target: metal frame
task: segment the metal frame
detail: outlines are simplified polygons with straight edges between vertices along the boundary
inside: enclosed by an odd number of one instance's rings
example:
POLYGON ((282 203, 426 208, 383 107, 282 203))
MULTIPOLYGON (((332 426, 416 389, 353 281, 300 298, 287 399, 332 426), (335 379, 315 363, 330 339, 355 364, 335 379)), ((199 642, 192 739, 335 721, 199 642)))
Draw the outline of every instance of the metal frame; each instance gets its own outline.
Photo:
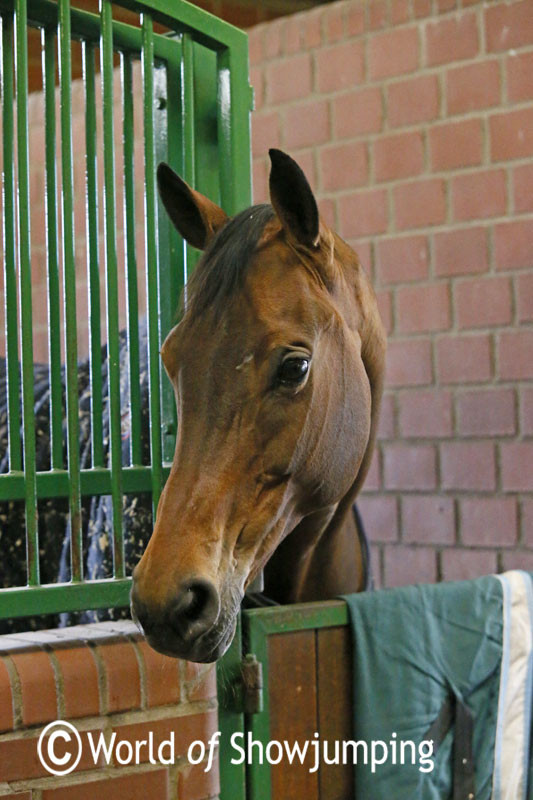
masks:
POLYGON ((158 225, 155 165, 163 157, 196 188, 213 196, 230 215, 251 204, 249 115, 253 99, 249 84, 247 35, 183 0, 119 0, 119 5, 141 14, 141 29, 112 20, 112 0, 100 0, 100 15, 70 8, 70 0, 0 0, 2 27, 2 80, 4 225, 3 232, 5 261, 7 388, 10 471, 0 475, 0 500, 25 500, 28 585, 0 590, 0 618, 128 605, 131 579, 125 577, 124 546, 121 523, 123 493, 151 491, 155 508, 173 456, 176 428, 173 392, 159 364, 160 343, 172 325, 180 291, 196 259, 161 215, 158 225), (151 466, 140 465, 139 397, 133 389, 130 465, 122 467, 118 347, 118 267, 116 247, 116 202, 113 137, 113 56, 118 50, 122 60, 126 264, 130 375, 138 376, 136 267, 133 231, 132 112, 131 59, 140 55, 143 65, 145 196, 151 466), (38 473, 36 465, 33 372, 28 119, 27 114, 27 25, 42 28, 45 119, 47 242, 49 314, 51 470, 38 473), (71 43, 74 38, 82 40, 86 111, 86 160, 88 277, 92 397, 92 468, 79 470, 75 258, 74 251, 71 108, 71 43), (103 104, 105 279, 108 302, 107 325, 110 420, 110 468, 105 466, 103 457, 101 383, 99 375, 100 321, 95 120, 95 47, 100 49, 103 104), (70 510, 72 582, 66 584, 40 585, 37 498, 68 497, 70 510), (80 514, 82 495, 112 495, 114 530, 114 578, 84 582, 80 514), (63 464, 59 306, 65 303, 66 435, 68 458, 63 464), (55 38, 58 42, 62 186, 57 185, 55 155, 55 38), (217 109, 216 164, 201 138, 205 117, 217 109), (63 222, 63 286, 59 281, 57 230, 59 201, 63 222), (21 310, 22 368, 22 415, 19 411, 18 302, 21 310), (155 87, 163 79, 168 101, 164 109, 154 103, 155 87), (154 34, 154 20, 169 27, 169 35, 154 34), (209 70, 215 70, 207 91, 202 87, 209 70), (167 138, 167 124, 178 132, 167 138), (16 186, 14 164, 15 142, 17 155, 16 186))

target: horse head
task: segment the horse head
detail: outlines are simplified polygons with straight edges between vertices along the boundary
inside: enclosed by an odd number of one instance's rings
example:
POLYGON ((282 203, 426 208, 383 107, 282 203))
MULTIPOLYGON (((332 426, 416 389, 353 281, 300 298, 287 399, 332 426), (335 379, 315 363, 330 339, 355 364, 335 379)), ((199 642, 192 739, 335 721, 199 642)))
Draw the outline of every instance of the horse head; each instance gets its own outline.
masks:
MULTIPOLYGON (((218 206, 188 186, 164 163, 158 169, 159 193, 170 218, 187 243, 205 251, 189 283, 184 316, 162 344, 161 357, 175 391, 179 425, 174 461, 159 503, 153 534, 133 576, 132 612, 145 631, 149 643, 160 652, 196 661, 214 661, 230 645, 243 592, 283 540, 293 533, 303 563, 329 526, 345 515, 368 470, 376 426, 383 371, 384 337, 373 292, 353 250, 320 219, 314 195, 300 167, 287 154, 271 149, 270 204, 251 207, 230 220, 218 206)), ((287 565, 296 577, 299 566, 287 565)))

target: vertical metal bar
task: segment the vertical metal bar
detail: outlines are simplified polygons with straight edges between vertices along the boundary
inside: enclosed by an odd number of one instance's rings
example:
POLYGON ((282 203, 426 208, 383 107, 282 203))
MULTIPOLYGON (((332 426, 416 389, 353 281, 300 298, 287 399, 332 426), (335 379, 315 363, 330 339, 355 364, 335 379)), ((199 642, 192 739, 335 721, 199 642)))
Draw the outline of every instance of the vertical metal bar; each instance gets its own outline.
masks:
MULTIPOLYGON (((194 62, 193 41, 190 34, 183 34, 182 44, 183 48, 182 69, 182 120, 183 142, 183 178, 191 186, 195 186, 195 163, 196 159, 195 144, 195 117, 194 94, 194 62)), ((197 251, 192 248, 184 242, 185 285, 192 272, 198 258, 197 251)), ((187 297, 185 286, 185 302, 187 297)))
POLYGON ((14 153, 13 82, 14 78, 13 65, 13 15, 5 13, 2 17, 2 106, 3 140, 2 165, 4 275, 7 386, 8 440, 9 470, 22 470, 22 459, 20 429, 21 424, 19 390, 20 383, 18 353, 17 282, 15 220, 14 153))
POLYGON ((45 162, 46 190, 45 194, 48 295, 48 320, 50 404, 51 455, 51 469, 63 469, 63 438, 62 423, 63 419, 62 396, 61 367, 60 286, 57 231, 58 227, 57 206, 55 94, 55 51, 56 31, 51 28, 42 29, 42 61, 45 114, 45 162))
POLYGON ((85 93, 86 182, 86 226, 87 248, 87 274, 88 278, 90 343, 89 350, 91 390, 91 437, 92 467, 104 467, 103 436, 102 369, 100 316, 101 312, 100 301, 99 247, 98 234, 98 190, 97 167, 95 82, 95 45, 84 40, 82 44, 84 87, 85 93))
MULTIPOLYGON (((159 78, 156 85, 155 126, 156 145, 155 149, 157 161, 165 160, 175 167, 179 174, 183 174, 183 165, 181 96, 182 92, 181 75, 182 50, 181 41, 177 39, 173 42, 176 56, 167 60, 164 70, 158 69, 155 76, 159 78)), ((161 338, 163 339, 177 321, 180 293, 184 285, 185 275, 184 248, 180 237, 160 204, 159 209, 158 225, 160 318, 161 338)), ((176 406, 173 387, 163 369, 161 372, 162 446, 163 462, 171 462, 175 451, 177 428, 176 406)))
POLYGON ((78 397, 76 287, 73 198, 73 161, 71 119, 71 51, 70 0, 59 0, 59 24, 58 29, 59 53, 60 111, 61 139, 63 257, 63 279, 65 326, 66 396, 67 448, 68 456, 71 545, 71 578, 75 581, 82 580, 82 550, 81 505, 79 454, 78 397))
POLYGON ((221 187, 222 205, 225 211, 231 216, 251 203, 251 158, 250 135, 250 114, 252 107, 252 93, 248 81, 249 68, 247 47, 233 47, 219 51, 217 60, 219 89, 218 94, 218 127, 220 146, 221 187))
POLYGON ((107 312, 108 392, 111 481, 111 490, 113 514, 113 541, 114 573, 115 577, 125 577, 123 532, 122 525, 122 465, 119 330, 118 299, 118 278, 116 244, 115 174, 114 151, 113 116, 114 111, 112 3, 108 0, 101 0, 100 6, 101 20, 101 58, 103 109, 104 183, 104 220, 107 312))
POLYGON ((138 295, 135 232, 136 225, 135 217, 134 145, 134 114, 132 68, 132 60, 130 54, 121 54, 121 63, 123 106, 123 145, 124 167, 124 220, 127 296, 128 342, 130 398, 130 463, 137 465, 142 463, 141 432, 141 408, 139 352, 138 295))
POLYGON ((22 353, 23 449, 25 481, 26 535, 28 584, 35 585, 39 584, 39 562, 36 475, 36 458, 33 374, 32 290, 31 285, 29 167, 27 101, 27 9, 26 0, 17 0, 15 4, 15 41, 18 180, 19 271, 22 353))
POLYGON ((142 13, 142 61, 144 116, 145 176, 146 264, 148 323, 149 393, 153 515, 155 519, 162 483, 161 411, 160 406, 159 356, 158 297, 158 282, 157 278, 158 266, 154 142, 154 128, 153 109, 154 87, 153 69, 154 61, 153 24, 150 15, 142 13))

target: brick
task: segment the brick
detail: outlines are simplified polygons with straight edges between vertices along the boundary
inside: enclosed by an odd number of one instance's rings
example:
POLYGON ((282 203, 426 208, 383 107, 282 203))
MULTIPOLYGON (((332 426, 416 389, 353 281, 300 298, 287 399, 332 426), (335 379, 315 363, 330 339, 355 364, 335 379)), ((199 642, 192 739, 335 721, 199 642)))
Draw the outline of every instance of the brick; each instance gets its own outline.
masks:
POLYGON ((368 63, 369 75, 371 80, 381 79, 414 71, 419 65, 419 49, 418 32, 416 26, 398 29, 375 35, 368 41, 368 63))
POLYGON ((362 82, 364 73, 364 54, 362 42, 349 41, 332 47, 324 48, 317 52, 315 56, 316 70, 316 84, 318 92, 323 93, 336 91, 349 88, 362 82))
POLYGON ((519 221, 501 223, 494 227, 494 256, 496 269, 514 269, 533 266, 533 251, 531 245, 533 238, 533 220, 517 220, 519 221))
POLYGON ((434 446, 426 445, 413 445, 396 444, 384 446, 384 481, 386 489, 424 490, 436 488, 436 462, 434 446))
POLYGON ((374 497, 364 494, 358 497, 357 504, 359 510, 366 530, 371 531, 372 541, 379 542, 391 542, 398 540, 398 522, 397 503, 396 498, 389 496, 384 496, 374 497))
POLYGON ((404 586, 419 583, 434 583, 437 579, 437 566, 435 549, 431 548, 396 545, 390 545, 385 548, 384 557, 384 583, 386 587, 404 586))
POLYGON ((527 157, 533 155, 533 107, 514 111, 509 111, 504 114, 493 115, 489 120, 489 126, 491 149, 491 158, 492 162, 527 157))
POLYGON ((384 290, 376 292, 379 313, 387 334, 391 334, 393 327, 392 293, 389 291, 382 291, 384 290))
POLYGON ((452 432, 452 405, 450 392, 441 389, 437 391, 433 390, 401 392, 398 396, 399 422, 400 435, 404 437, 417 438, 426 438, 450 436, 452 432))
POLYGON ((368 5, 368 29, 372 31, 381 29, 387 26, 388 18, 388 11, 386 3, 384 0, 374 0, 374 2, 368 5))
POLYGON ((500 3, 484 9, 484 17, 487 47, 488 51, 495 51, 506 50, 528 44, 533 43, 533 17, 529 0, 519 0, 521 1, 510 4, 500 3))
POLYGON ((396 414, 395 409, 395 393, 384 394, 381 403, 378 434, 378 440, 391 439, 395 437, 395 418, 396 414))
POLYGON ((388 387, 394 387, 418 385, 423 385, 431 383, 432 377, 431 352, 431 344, 429 340, 423 339, 392 341, 388 343, 387 354, 386 382, 388 387))
POLYGON ((427 22, 425 29, 426 41, 427 63, 430 66, 463 60, 475 57, 479 50, 479 43, 475 13, 468 12, 461 15, 435 21, 427 22))
POLYGON ((379 138, 374 143, 374 160, 375 178, 377 182, 394 180, 420 174, 424 168, 424 144, 421 132, 412 132, 379 138))
POLYGON ((334 127, 335 136, 340 139, 370 133, 378 132, 382 129, 383 121, 383 106, 380 88, 363 88, 333 99, 334 127))
POLYGON ((100 704, 98 680, 98 675, 95 661, 92 654, 87 646, 66 648, 58 648, 54 652, 62 678, 65 714, 67 719, 95 715, 100 712, 100 704))
POLYGON ((391 23, 393 26, 409 21, 409 12, 410 12, 408 0, 396 0, 391 5, 390 11, 391 19, 391 23))
POLYGON ((427 16, 431 14, 431 0, 413 0, 413 12, 414 16, 418 19, 422 17, 427 16))
POLYGON ((436 76, 432 75, 412 78, 390 84, 387 89, 387 110, 390 127, 396 127, 414 124, 435 119, 438 115, 439 105, 439 90, 436 76))
POLYGON ((178 703, 180 699, 180 664, 179 660, 160 654, 148 645, 146 641, 140 641, 136 644, 141 653, 144 665, 147 707, 159 706, 169 704, 178 703))
POLYGON ((503 491, 531 491, 533 488, 533 442, 511 442, 507 443, 502 443, 500 447, 502 481, 503 491))
POLYGON ((13 728, 14 723, 13 710, 13 697, 10 678, 5 662, 0 659, 0 731, 7 731, 13 728))
POLYGON ((522 526, 521 541, 523 545, 533 548, 533 499, 524 499, 521 505, 521 520, 522 526))
POLYGON ((454 276, 464 274, 484 272, 488 270, 488 257, 487 234, 486 229, 479 227, 472 227, 463 229, 441 232, 434 234, 434 246, 435 272, 437 276, 454 276))
POLYGON ((321 149, 319 153, 320 172, 322 177, 321 184, 324 191, 332 191, 359 186, 366 184, 368 179, 368 163, 367 148, 364 143, 356 142, 345 144, 338 144, 321 149))
POLYGON ((502 553, 502 561, 504 571, 519 569, 527 571, 533 571, 533 552, 515 549, 517 550, 514 550, 502 553))
POLYGON ((506 178, 503 170, 492 170, 457 176, 451 180, 452 202, 454 219, 460 221, 477 219, 494 216, 503 215, 506 209, 506 178))
POLYGON ((520 391, 520 430, 523 435, 533 435, 533 388, 523 387, 520 391))
POLYGON ((533 70, 533 51, 519 54, 514 53, 509 56, 506 61, 507 79, 507 95, 510 102, 516 103, 531 99, 533 98, 533 82, 532 78, 533 70))
POLYGON ((198 673, 195 680, 191 680, 187 686, 187 697, 190 702, 204 701, 209 700, 215 700, 217 696, 217 685, 216 666, 210 665, 205 669, 198 673))
POLYGON ((304 42, 304 46, 308 49, 318 48, 322 43, 322 9, 320 9, 319 13, 308 13, 304 15, 300 15, 296 18, 303 30, 304 42))
MULTIPOLYGON (((18 781, 41 777, 50 777, 50 773, 45 768, 39 759, 37 747, 38 741, 38 736, 31 736, 11 739, 0 741, 0 781, 4 782, 18 781)), ((102 754, 95 765, 85 732, 80 732, 82 739, 82 754, 79 762, 72 774, 105 766, 102 754)), ((64 744, 64 752, 75 752, 75 742, 71 744, 64 744)), ((103 728, 91 729, 94 736, 98 736, 103 728)))
POLYGON ((527 164, 516 167, 513 171, 514 207, 516 212, 522 212, 533 211, 533 193, 532 189, 533 183, 533 164, 527 164))
POLYGON ((400 333, 415 333, 444 330, 450 327, 450 301, 448 285, 444 283, 437 283, 426 286, 417 286, 398 288, 397 293, 397 327, 400 333))
POLYGON ((263 58, 267 60, 275 59, 282 54, 283 44, 283 37, 284 21, 280 19, 272 21, 269 25, 264 27, 264 54, 263 58))
POLYGON ((352 4, 348 4, 345 8, 346 17, 345 21, 347 34, 351 37, 364 33, 365 27, 364 8, 361 6, 352 4))
POLYGON ((309 54, 305 53, 292 56, 267 65, 265 74, 267 102, 271 105, 289 102, 296 99, 307 97, 311 94, 312 81, 311 58, 309 54))
POLYGON ((24 725, 28 726, 43 722, 47 722, 57 718, 58 710, 54 670, 48 654, 42 651, 12 653, 11 658, 17 671, 20 681, 22 697, 22 717, 24 725))
POLYGON ((252 116, 252 155, 255 157, 265 156, 272 147, 279 148, 280 144, 280 120, 278 112, 267 112, 265 113, 254 113, 252 116))
POLYGON ((132 645, 128 642, 119 642, 104 645, 96 648, 99 657, 103 662, 106 673, 107 695, 107 710, 111 712, 140 707, 140 677, 137 659, 132 645))
POLYGON ((387 198, 385 190, 367 190, 343 197, 339 207, 340 234, 345 238, 364 236, 379 233, 386 231, 388 223, 387 206, 387 198))
POLYGON ((514 331, 502 333, 500 336, 498 350, 499 376, 502 380, 517 380, 533 378, 533 330, 526 330, 522 331, 514 331))
POLYGON ((440 338, 436 345, 437 372, 440 380, 444 383, 474 383, 489 380, 492 374, 490 340, 487 335, 465 336, 454 334, 453 336, 440 338))
POLYGON ((197 765, 187 765, 181 769, 178 775, 178 797, 182 800, 202 800, 213 797, 219 794, 220 788, 218 763, 214 761, 211 769, 206 772, 206 765, 202 763, 197 765))
POLYGON ((428 277, 428 246, 426 236, 404 236, 380 240, 376 247, 377 257, 376 266, 380 283, 392 283, 423 280, 428 277))
POLYGON ((456 403, 459 435, 466 436, 488 436, 511 435, 515 433, 516 429, 515 398, 513 390, 492 388, 485 390, 474 390, 459 394, 456 403))
POLYGON ((448 123, 432 127, 429 132, 429 142, 431 158, 431 166, 433 171, 444 171, 462 167, 477 165, 482 162, 482 132, 481 121, 477 119, 470 119, 465 121, 448 123))
POLYGON ((330 139, 329 103, 325 101, 315 101, 288 107, 285 116, 285 145, 288 149, 311 146, 315 146, 330 139))
POLYGON ((446 214, 445 191, 444 181, 437 179, 417 181, 395 187, 393 193, 396 222, 398 229, 403 230, 413 228, 429 226, 444 222, 446 214))
POLYGON ((442 580, 449 581, 469 580, 489 574, 495 573, 497 569, 496 553, 488 550, 467 550, 463 548, 446 548, 441 555, 441 566, 442 580))
MULTIPOLYGON (((216 729, 216 710, 212 711, 167 718, 122 724, 113 724, 113 730, 117 732, 116 742, 126 740, 131 742, 147 740, 151 732, 153 739, 153 747, 156 752, 162 742, 169 739, 173 731, 176 757, 184 756, 192 742, 199 740, 207 742, 216 729)), ((148 748, 140 748, 139 753, 139 762, 144 763, 148 762, 149 754, 148 748)), ((118 752, 122 759, 126 759, 129 755, 125 748, 118 752)))
POLYGON ((446 93, 448 114, 453 115, 490 107, 498 104, 500 100, 500 78, 498 62, 494 60, 462 66, 448 71, 446 77, 446 93))
POLYGON ((85 782, 81 784, 73 784, 61 787, 42 790, 42 800, 92 800, 96 797, 100 800, 116 800, 117 796, 129 800, 144 800, 149 797, 159 800, 170 800, 170 795, 168 773, 166 769, 157 769, 149 771, 139 772, 120 777, 110 777, 103 780, 85 782))
POLYGON ((455 295, 458 325, 460 329, 464 329, 509 324, 512 318, 511 295, 510 281, 502 277, 489 278, 485 277, 479 279, 470 279, 459 282, 455 286, 455 295))
POLYGON ((495 473, 496 469, 494 447, 490 442, 445 442, 440 445, 441 465, 441 485, 443 489, 452 489, 462 491, 493 491, 496 487, 495 473))
POLYGON ((416 496, 407 496, 402 499, 402 537, 404 542, 414 542, 422 544, 453 544, 455 540, 455 521, 454 502, 452 498, 435 495, 418 495, 416 496))
POLYGON ((335 200, 332 198, 321 198, 318 202, 319 213, 321 218, 325 221, 326 224, 332 228, 337 228, 335 206, 335 200))
POLYGON ((461 538, 463 543, 469 546, 501 547, 506 546, 515 546, 517 539, 517 511, 515 498, 468 498, 460 501, 461 538))
POLYGON ((326 40, 329 42, 337 41, 342 38, 344 34, 343 15, 343 11, 342 7, 336 6, 326 8, 324 15, 324 27, 326 35, 326 40))
POLYGON ((268 176, 268 167, 265 159, 256 159, 253 163, 253 172, 252 176, 253 186, 253 199, 254 203, 260 203, 269 201, 268 176))

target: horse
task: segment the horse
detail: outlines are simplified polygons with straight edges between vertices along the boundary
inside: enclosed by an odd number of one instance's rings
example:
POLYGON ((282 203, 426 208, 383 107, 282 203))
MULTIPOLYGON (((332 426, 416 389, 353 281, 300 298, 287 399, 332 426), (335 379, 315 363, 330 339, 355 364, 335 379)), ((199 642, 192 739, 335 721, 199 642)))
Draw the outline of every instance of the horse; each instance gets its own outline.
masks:
POLYGON ((272 148, 269 186, 271 203, 252 206, 230 220, 219 206, 186 184, 166 163, 160 163, 156 174, 161 201, 175 227, 188 243, 204 252, 189 283, 183 317, 166 338, 161 349, 162 362, 175 391, 179 423, 174 460, 159 502, 153 533, 132 577, 131 613, 154 650, 195 662, 215 662, 231 644, 243 593, 264 567, 265 592, 279 604, 327 599, 362 589, 361 554, 350 509, 370 467, 382 392, 386 343, 375 294, 354 250, 324 223, 305 173, 289 155, 272 148))

